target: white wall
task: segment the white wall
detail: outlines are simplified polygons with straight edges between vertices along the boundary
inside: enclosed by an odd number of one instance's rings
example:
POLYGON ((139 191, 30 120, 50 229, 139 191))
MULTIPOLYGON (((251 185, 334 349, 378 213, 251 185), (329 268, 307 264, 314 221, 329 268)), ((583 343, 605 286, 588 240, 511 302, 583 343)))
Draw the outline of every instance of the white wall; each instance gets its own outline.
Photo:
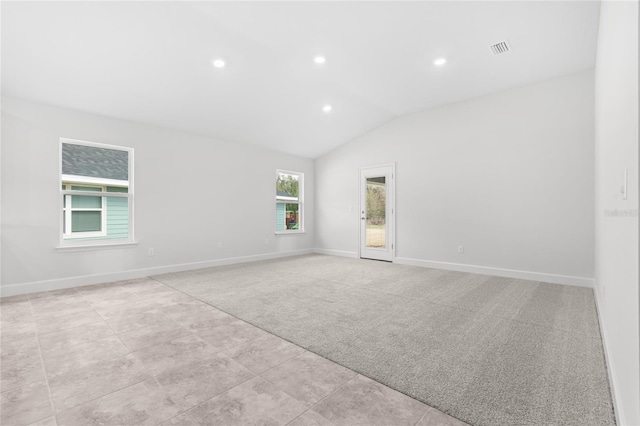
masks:
POLYGON ((618 417, 621 425, 640 425, 639 318, 638 203, 638 113, 638 2, 603 1, 601 7, 595 86, 595 273, 596 292, 618 417), (628 200, 623 200, 619 192, 624 168, 628 169, 628 200), (606 212, 617 210, 630 216, 607 216, 606 212))
POLYGON ((205 137, 2 97, 2 274, 2 295, 141 276, 175 269, 177 264, 184 268, 218 264, 215 260, 249 256, 253 260, 272 256, 310 251, 314 245, 314 161, 244 145, 220 141, 205 137), (135 151, 135 238, 139 243, 138 247, 76 252, 64 252, 53 248, 58 244, 59 196, 58 170, 60 137, 133 147, 135 151), (306 235, 275 236, 275 168, 305 172, 306 189, 306 235), (155 257, 147 256, 149 248, 155 248, 155 257))
POLYGON ((402 262, 591 286, 593 276, 593 151, 593 71, 583 72, 529 86, 506 91, 401 117, 316 160, 316 246, 328 252, 355 255, 358 251, 358 167, 396 161, 397 209, 397 261, 402 262), (465 254, 457 254, 457 245, 465 245, 465 254), (469 267, 464 265, 476 265, 490 269, 469 267))

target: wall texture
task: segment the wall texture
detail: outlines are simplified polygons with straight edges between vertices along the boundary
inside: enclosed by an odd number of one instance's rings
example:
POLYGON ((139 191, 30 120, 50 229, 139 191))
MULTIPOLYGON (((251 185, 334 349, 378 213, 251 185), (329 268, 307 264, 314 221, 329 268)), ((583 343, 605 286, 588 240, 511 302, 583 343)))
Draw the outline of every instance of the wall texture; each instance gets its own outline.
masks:
POLYGON ((592 70, 401 117, 316 160, 316 246, 327 253, 357 255, 359 238, 358 191, 358 169, 363 166, 396 162, 397 261, 401 262, 590 286, 593 278, 593 158, 594 153, 593 128, 594 107, 592 70), (457 254, 457 245, 465 245, 465 254, 457 254))
POLYGON ((595 282, 602 329, 607 351, 610 375, 615 398, 619 425, 640 425, 639 276, 638 201, 639 197, 638 176, 638 95, 638 2, 602 1, 601 8, 595 87, 595 282), (624 169, 628 169, 628 198, 623 200, 620 191, 624 169))
POLYGON ((220 141, 195 135, 2 97, 2 229, 2 295, 141 276, 171 270, 206 266, 241 260, 252 260, 308 251, 314 247, 314 161, 246 145, 220 141), (59 232, 59 137, 126 146, 135 148, 135 238, 139 243, 136 247, 78 251, 56 251, 59 232), (275 172, 276 168, 305 172, 306 222, 307 234, 301 235, 275 236, 275 172), (155 256, 148 256, 148 248, 154 248, 155 256))

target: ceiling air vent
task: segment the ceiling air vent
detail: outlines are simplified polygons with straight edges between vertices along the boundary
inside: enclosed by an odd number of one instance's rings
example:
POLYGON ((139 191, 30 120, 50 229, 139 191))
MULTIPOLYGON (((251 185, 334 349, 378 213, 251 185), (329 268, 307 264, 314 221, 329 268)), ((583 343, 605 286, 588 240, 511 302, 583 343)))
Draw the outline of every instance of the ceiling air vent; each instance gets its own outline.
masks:
POLYGON ((507 41, 504 41, 497 43, 490 46, 490 48, 494 55, 498 55, 506 53, 510 51, 511 49, 507 41))

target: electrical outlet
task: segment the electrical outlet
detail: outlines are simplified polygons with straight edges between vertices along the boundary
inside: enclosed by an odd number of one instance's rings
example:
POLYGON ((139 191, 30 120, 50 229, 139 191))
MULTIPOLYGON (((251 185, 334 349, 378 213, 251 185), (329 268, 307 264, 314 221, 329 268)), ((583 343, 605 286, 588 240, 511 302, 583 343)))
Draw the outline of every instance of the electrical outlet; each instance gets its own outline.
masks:
POLYGON ((149 248, 148 251, 148 256, 153 256, 155 255, 154 248, 149 248))
POLYGON ((218 248, 221 249, 222 249, 222 242, 219 242, 218 244, 218 248))
POLYGON ((464 252, 464 246, 460 245, 457 248, 457 253, 459 254, 463 254, 464 252))

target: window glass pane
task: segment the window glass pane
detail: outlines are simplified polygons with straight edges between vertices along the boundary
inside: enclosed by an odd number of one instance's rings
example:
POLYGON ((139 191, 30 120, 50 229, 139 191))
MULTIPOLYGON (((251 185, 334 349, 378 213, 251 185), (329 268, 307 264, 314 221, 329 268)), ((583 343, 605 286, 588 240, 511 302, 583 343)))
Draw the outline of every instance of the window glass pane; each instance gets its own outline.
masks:
POLYGON ((72 232, 92 232, 101 231, 101 212, 97 211, 72 211, 72 232))
POLYGON ((278 173, 276 180, 276 197, 278 200, 289 201, 299 201, 299 176, 292 174, 278 173))
POLYGON ((82 196, 72 196, 72 208, 85 209, 94 208, 98 209, 102 207, 102 197, 82 196))
POLYGON ((70 189, 72 190, 83 191, 101 192, 102 190, 103 189, 99 187, 89 186, 84 186, 72 185, 70 189))
POLYGON ((106 189, 107 192, 115 192, 124 193, 128 193, 128 188, 124 187, 114 187, 108 186, 106 189))
POLYGON ((300 213, 298 204, 286 204, 285 218, 286 230, 296 230, 300 229, 300 213))
MULTIPOLYGON (((72 203, 72 208, 84 209, 95 208, 102 208, 102 201, 101 197, 81 196, 72 196, 71 205, 72 203)), ((98 187, 84 186, 78 186, 74 185, 69 188, 72 190, 84 191, 97 192, 102 192, 102 189, 98 187)))
POLYGON ((89 177, 120 180, 127 181, 129 177, 128 169, 129 153, 125 151, 66 143, 62 143, 62 174, 89 177))

